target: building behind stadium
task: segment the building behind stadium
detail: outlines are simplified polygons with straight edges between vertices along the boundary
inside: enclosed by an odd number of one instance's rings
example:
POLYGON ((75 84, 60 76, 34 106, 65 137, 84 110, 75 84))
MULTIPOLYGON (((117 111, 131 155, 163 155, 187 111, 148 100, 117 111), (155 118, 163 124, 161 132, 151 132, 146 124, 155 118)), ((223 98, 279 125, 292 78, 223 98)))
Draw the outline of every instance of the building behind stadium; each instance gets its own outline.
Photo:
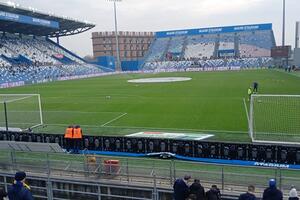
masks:
MULTIPOLYGON (((154 37, 154 32, 137 32, 120 31, 118 34, 120 50, 120 60, 137 60, 143 58, 148 50, 152 41, 154 37)), ((94 58, 102 56, 116 56, 117 54, 116 47, 116 43, 115 32, 111 32, 105 31, 107 32, 93 32, 92 34, 93 52, 94 58)))

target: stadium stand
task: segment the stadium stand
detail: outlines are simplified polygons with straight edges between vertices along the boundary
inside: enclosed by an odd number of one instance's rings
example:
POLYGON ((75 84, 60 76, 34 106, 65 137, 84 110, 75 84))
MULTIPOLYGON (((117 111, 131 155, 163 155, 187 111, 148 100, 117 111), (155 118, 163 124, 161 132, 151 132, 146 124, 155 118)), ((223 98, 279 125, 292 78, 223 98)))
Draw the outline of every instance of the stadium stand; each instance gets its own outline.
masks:
POLYGON ((257 25, 249 25, 213 28, 183 30, 175 31, 157 32, 155 41, 150 49, 148 57, 146 58, 142 69, 146 71, 149 70, 181 70, 191 68, 208 68, 231 67, 249 68, 254 67, 267 67, 272 65, 271 52, 271 48, 275 46, 275 41, 272 29, 272 24, 259 24, 257 25))
POLYGON ((100 67, 89 64, 77 55, 63 47, 59 43, 59 37, 77 34, 88 30, 94 27, 94 24, 79 21, 64 17, 60 17, 43 13, 38 11, 33 12, 30 10, 15 5, 11 6, 4 3, 0 3, 0 9, 4 16, 0 18, 1 27, 0 32, 0 87, 7 87, 62 79, 65 77, 76 77, 104 73, 100 67), (49 38, 57 38, 57 44, 49 38))

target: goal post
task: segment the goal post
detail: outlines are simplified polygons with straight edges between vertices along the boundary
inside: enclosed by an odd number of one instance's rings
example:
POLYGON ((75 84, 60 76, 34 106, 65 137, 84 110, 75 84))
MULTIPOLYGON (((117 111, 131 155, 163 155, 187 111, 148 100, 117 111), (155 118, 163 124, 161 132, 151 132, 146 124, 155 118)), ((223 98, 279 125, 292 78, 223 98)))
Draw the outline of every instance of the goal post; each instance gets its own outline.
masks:
POLYGON ((262 95, 258 94, 255 94, 251 96, 250 106, 249 121, 249 134, 253 142, 262 143, 287 144, 300 144, 300 95, 270 95, 266 94, 262 95))
POLYGON ((43 118, 41 100, 40 94, 0 94, 0 130, 19 130, 32 129, 39 126, 43 125, 43 118))

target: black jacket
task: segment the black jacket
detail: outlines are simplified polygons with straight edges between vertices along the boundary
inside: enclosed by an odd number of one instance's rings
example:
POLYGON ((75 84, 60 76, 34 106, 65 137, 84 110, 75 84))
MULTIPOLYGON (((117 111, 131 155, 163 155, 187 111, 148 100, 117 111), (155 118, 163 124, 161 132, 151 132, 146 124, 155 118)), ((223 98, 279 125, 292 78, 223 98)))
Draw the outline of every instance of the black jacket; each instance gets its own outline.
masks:
POLYGON ((177 179, 174 184, 173 186, 174 192, 174 199, 177 200, 185 200, 189 195, 189 189, 188 185, 184 182, 185 181, 181 179, 177 179))
POLYGON ((196 200, 204 200, 205 198, 205 194, 204 187, 199 183, 193 183, 190 187, 190 194, 192 194, 196 195, 196 200))
POLYGON ((221 190, 212 188, 210 190, 206 192, 206 196, 207 200, 221 200, 221 196, 220 191, 221 190))
POLYGON ((248 192, 243 194, 242 193, 239 197, 239 200, 256 200, 256 196, 255 195, 248 192))
POLYGON ((263 200, 283 200, 283 197, 282 192, 275 187, 270 187, 266 189, 265 188, 263 195, 263 200))
POLYGON ((289 197, 288 200, 299 200, 299 198, 297 197, 289 197))
POLYGON ((8 194, 9 200, 33 200, 33 198, 31 192, 25 187, 24 186, 22 182, 17 182, 8 188, 8 194))

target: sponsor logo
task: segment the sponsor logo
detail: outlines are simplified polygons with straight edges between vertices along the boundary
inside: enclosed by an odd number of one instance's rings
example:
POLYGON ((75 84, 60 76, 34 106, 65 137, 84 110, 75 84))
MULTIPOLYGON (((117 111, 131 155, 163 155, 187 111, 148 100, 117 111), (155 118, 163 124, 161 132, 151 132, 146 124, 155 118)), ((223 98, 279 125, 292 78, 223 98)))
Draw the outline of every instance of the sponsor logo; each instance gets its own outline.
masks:
POLYGON ((133 137, 150 138, 169 139, 173 139, 190 140, 194 140, 198 141, 206 139, 215 136, 211 134, 202 134, 184 133, 176 133, 158 132, 137 132, 139 133, 129 134, 131 135, 126 135, 126 137, 133 137))
POLYGON ((286 164, 282 164, 272 163, 256 162, 253 164, 256 166, 269 167, 284 168, 289 168, 290 166, 286 164))

